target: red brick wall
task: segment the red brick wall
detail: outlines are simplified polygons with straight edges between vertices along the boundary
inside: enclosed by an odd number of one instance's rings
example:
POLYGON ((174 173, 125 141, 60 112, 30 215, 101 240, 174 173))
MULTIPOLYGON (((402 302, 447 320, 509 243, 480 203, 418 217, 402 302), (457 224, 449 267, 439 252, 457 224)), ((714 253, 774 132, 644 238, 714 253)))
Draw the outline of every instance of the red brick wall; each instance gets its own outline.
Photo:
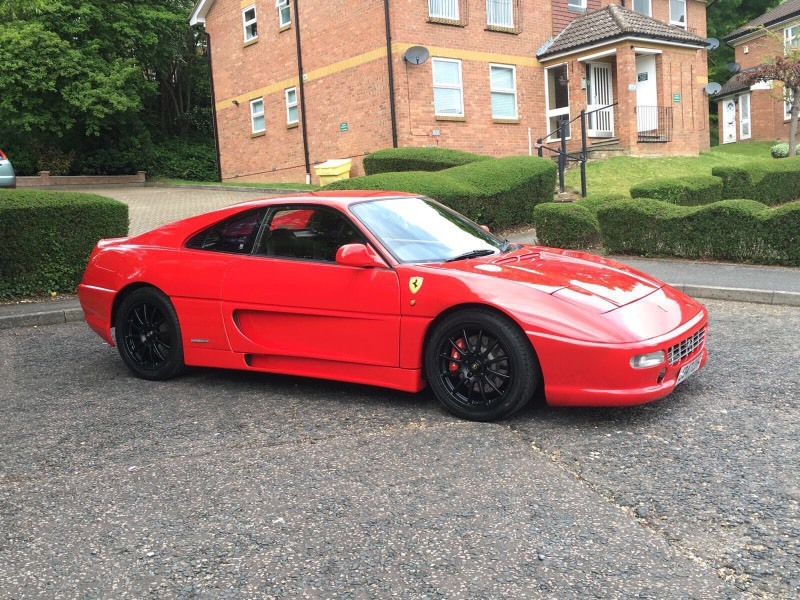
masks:
MULTIPOLYGON (((758 141, 787 141, 789 137, 789 121, 784 119, 784 105, 782 101, 774 97, 775 90, 750 90, 751 118, 751 140, 758 141)), ((735 99, 737 108, 736 115, 736 141, 742 141, 740 136, 739 97, 743 94, 736 94, 735 99)), ((729 97, 717 103, 719 114, 723 115, 723 104, 729 97)), ((720 145, 724 141, 722 124, 720 125, 719 140, 720 145)))
POLYGON ((552 26, 553 35, 557 35, 560 32, 572 21, 582 16, 588 12, 594 12, 610 2, 604 2, 601 0, 587 0, 587 11, 584 12, 569 8, 568 4, 568 0, 552 0, 552 26))

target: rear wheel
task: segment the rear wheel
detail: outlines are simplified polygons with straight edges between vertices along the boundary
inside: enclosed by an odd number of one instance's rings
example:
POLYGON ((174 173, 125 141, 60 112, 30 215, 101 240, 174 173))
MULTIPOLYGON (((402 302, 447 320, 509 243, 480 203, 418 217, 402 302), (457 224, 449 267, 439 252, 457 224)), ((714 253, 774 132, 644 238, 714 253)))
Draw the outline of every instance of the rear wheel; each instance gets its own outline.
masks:
POLYGON ((448 316, 435 327, 427 346, 425 364, 428 381, 439 401, 452 413, 462 418, 479 421, 489 421, 509 416, 526 405, 535 391, 541 379, 541 372, 533 350, 528 340, 515 324, 507 318, 491 311, 480 309, 468 309, 448 316))
POLYGON ((167 296, 155 288, 140 288, 125 297, 117 312, 115 322, 115 337, 119 352, 126 365, 139 377, 152 380, 164 380, 175 376, 181 372, 184 367, 181 334, 177 315, 172 304, 167 296))

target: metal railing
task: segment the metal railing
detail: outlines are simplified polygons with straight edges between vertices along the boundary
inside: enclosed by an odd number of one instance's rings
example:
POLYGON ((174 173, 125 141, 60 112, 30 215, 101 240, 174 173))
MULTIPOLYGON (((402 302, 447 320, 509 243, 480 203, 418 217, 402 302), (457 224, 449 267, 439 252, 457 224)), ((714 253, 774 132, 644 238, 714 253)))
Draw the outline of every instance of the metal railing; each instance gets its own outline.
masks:
POLYGON ((636 113, 637 117, 638 143, 665 143, 672 141, 673 119, 673 108, 670 106, 636 106, 636 113))
POLYGON ((563 120, 556 129, 537 139, 536 146, 539 157, 543 157, 545 150, 558 155, 559 187, 561 192, 565 191, 564 175, 567 163, 571 161, 579 163, 581 172, 581 196, 585 198, 587 194, 586 173, 585 165, 587 160, 587 117, 600 111, 606 111, 617 106, 618 102, 599 107, 590 111, 582 110, 578 116, 570 120, 563 120), (581 123, 581 148, 579 152, 573 153, 568 153, 566 147, 566 138, 570 136, 570 125, 579 119, 581 123), (553 148, 543 144, 545 139, 555 139, 559 141, 559 148, 553 148))

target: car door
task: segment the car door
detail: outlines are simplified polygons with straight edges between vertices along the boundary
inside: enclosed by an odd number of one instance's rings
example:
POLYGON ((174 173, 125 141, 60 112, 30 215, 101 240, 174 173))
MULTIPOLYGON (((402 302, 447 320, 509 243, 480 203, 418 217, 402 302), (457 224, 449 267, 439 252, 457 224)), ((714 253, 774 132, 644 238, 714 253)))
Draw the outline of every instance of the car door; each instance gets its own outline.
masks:
POLYGON ((400 300, 398 277, 392 268, 363 268, 340 265, 335 262, 336 249, 347 243, 366 242, 363 234, 342 212, 330 207, 310 205, 286 205, 272 210, 252 255, 236 259, 224 279, 222 293, 222 308, 232 350, 248 354, 297 357, 384 366, 399 366, 400 300))

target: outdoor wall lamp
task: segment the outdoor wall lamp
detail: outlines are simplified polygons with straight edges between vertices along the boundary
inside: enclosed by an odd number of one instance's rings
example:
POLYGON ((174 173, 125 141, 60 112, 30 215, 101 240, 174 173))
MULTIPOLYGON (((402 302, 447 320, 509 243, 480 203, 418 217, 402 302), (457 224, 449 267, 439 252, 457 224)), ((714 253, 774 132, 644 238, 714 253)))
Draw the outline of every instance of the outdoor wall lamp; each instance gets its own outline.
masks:
POLYGON ((234 99, 233 101, 232 99, 232 103, 233 105, 238 107, 239 106, 239 102, 238 101, 234 99))

